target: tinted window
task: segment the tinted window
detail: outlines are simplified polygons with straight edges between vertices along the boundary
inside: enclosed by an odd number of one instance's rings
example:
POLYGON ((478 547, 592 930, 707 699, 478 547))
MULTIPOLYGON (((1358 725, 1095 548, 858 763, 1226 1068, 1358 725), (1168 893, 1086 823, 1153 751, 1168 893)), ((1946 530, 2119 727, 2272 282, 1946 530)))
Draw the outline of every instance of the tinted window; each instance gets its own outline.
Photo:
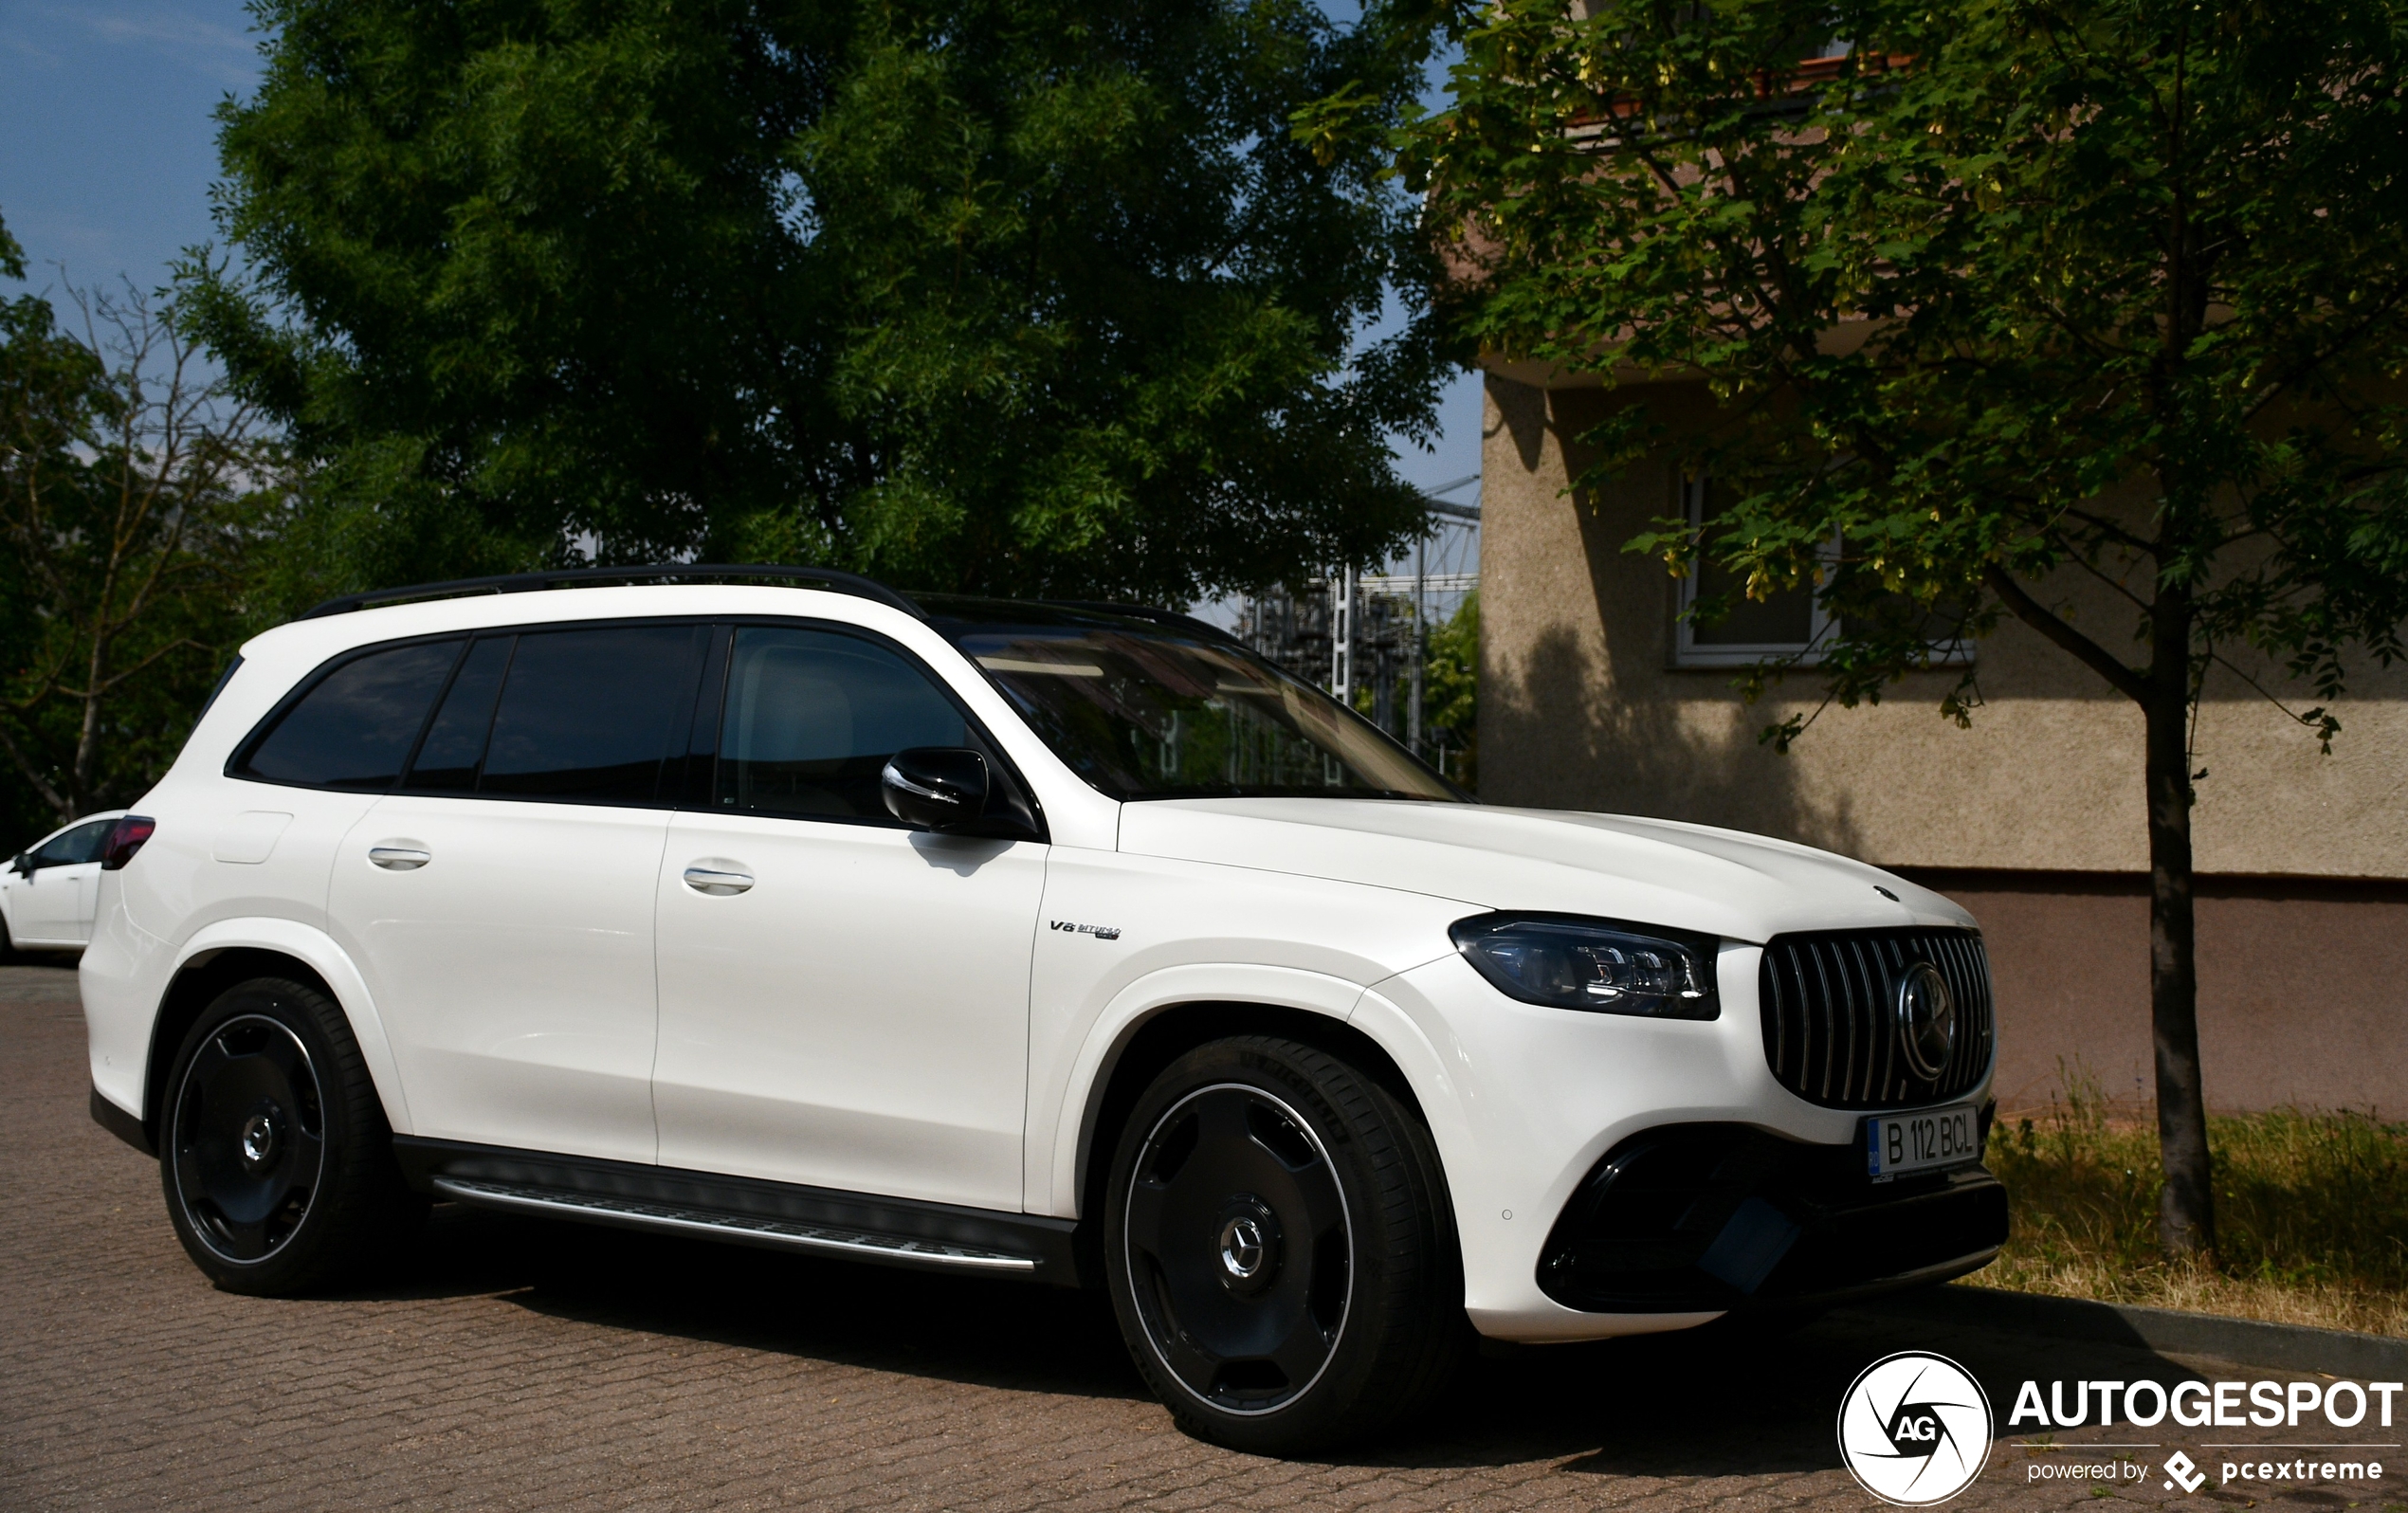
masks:
POLYGON ((962 715, 924 673, 899 655, 871 642, 833 633, 774 628, 739 629, 728 677, 716 795, 720 811, 889 821, 880 792, 879 773, 893 752, 914 746, 959 747, 970 743, 962 715))
POLYGON ((653 803, 672 728, 682 737, 691 713, 703 627, 647 626, 520 634, 504 678, 476 792, 483 795, 629 804, 653 803))
POLYGON ((104 819, 78 826, 54 837, 34 853, 37 865, 42 866, 81 864, 99 861, 102 855, 107 838, 117 822, 112 819, 104 819))
POLYGON ((354 790, 381 790, 392 785, 459 651, 459 640, 395 647, 355 658, 336 667, 283 712, 235 770, 236 775, 279 783, 354 790))
POLYGON ((503 636, 478 639, 462 663, 411 766, 408 787, 415 792, 473 792, 499 696, 516 638, 503 636))

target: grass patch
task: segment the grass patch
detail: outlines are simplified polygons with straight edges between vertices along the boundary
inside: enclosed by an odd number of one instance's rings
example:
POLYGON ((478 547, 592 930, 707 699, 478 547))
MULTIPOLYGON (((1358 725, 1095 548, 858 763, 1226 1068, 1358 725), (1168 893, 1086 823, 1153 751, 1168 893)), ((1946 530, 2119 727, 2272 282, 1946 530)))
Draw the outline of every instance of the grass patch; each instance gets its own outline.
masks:
POLYGON ((2074 1072, 2046 1113, 1996 1121, 1985 1160, 2010 1191, 2014 1230, 1998 1261, 1967 1281, 1982 1285, 2408 1337, 2408 1125, 2357 1113, 2287 1110, 2210 1119, 2218 1252, 2210 1264, 2168 1264, 2157 1248, 2156 1212, 2162 1181, 2154 1121, 2117 1116, 2090 1079, 2074 1072))

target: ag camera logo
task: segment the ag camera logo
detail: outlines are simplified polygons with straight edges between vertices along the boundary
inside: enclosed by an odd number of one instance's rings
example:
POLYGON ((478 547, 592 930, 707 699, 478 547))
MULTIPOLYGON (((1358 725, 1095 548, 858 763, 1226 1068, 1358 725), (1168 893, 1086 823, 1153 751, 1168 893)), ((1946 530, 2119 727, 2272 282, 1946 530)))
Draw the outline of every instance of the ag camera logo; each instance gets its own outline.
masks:
POLYGON ((1910 1508, 1937 1504, 1961 1493, 1981 1471, 1992 1445, 1993 1422, 1986 1395, 1968 1372, 1948 1358, 1912 1350, 1885 1357, 1861 1373, 1843 1397, 1836 1430, 1844 1463, 1865 1490, 1885 1502, 1910 1508))

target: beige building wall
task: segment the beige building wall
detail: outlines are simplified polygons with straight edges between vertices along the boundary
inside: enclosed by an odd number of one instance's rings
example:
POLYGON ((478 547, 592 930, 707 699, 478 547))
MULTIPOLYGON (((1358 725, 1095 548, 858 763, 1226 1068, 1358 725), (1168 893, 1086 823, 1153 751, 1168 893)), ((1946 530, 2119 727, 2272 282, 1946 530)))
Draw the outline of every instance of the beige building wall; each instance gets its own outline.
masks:
MULTIPOLYGON (((1964 731, 1937 712, 1955 672, 1917 674, 1888 689, 1879 705, 1827 706, 1786 756, 1758 739, 1765 725, 1822 702, 1810 668, 1754 706, 1733 690, 1734 669, 1672 666, 1677 585, 1660 562, 1623 551, 1623 543, 1679 508, 1679 480, 1669 461, 1634 465, 1585 499, 1567 491, 1584 463, 1573 439, 1618 404, 1648 404, 1666 416, 1709 402, 1697 384, 1543 390, 1492 374, 1487 384, 1483 493, 1480 789, 1486 801, 1677 817, 1788 837, 1939 880, 1985 918, 2002 997, 2001 1097, 2044 1101, 2061 1056, 2091 1066, 2110 1092, 2125 1091, 2147 1059, 2145 866, 2139 712, 2055 647, 2012 620, 1976 649, 1981 705, 1964 731)), ((2298 1102, 2408 1108, 2408 669, 2366 669, 2354 679, 2333 752, 2234 674, 2214 677, 2199 718, 2196 863, 2202 875, 2202 1007, 2211 1101, 2227 1107, 2298 1102), (2251 879, 2253 906, 2225 908, 2213 879, 2251 879), (2388 940, 2385 971, 2368 972, 2364 951, 2388 940), (2330 1001, 2337 970, 2354 995, 2346 1011, 2330 1001), (2289 1043, 2301 1029, 2316 1032, 2314 1048, 2289 1043)), ((2050 586, 2092 636, 2122 651, 2132 617, 2106 590, 2070 580, 2050 586)), ((2260 679, 2300 709, 2317 701, 2258 665, 2260 679)))

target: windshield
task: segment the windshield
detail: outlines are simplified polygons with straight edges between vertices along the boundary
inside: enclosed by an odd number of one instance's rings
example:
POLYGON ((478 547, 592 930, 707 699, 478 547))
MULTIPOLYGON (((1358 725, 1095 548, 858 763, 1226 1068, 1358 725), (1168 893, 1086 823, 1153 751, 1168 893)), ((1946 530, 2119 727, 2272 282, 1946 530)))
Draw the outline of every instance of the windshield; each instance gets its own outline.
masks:
POLYGON ((1462 795, 1376 728, 1320 691, 1200 626, 1156 625, 1114 614, 1016 604, 922 599, 939 629, 985 670, 1050 748, 1093 786, 1115 798, 1269 796, 1364 797, 1457 801, 1462 795))

